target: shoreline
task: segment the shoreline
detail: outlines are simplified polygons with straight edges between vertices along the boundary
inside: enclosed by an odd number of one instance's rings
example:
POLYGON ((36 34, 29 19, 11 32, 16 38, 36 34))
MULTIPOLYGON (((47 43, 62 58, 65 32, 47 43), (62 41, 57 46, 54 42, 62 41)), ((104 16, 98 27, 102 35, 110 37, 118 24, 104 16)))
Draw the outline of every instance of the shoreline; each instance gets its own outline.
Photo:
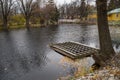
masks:
MULTIPOLYGON (((80 19, 61 19, 57 22, 60 24, 67 23, 72 24, 76 24, 89 25, 97 25, 97 21, 85 20, 81 21, 80 19)), ((120 21, 108 21, 109 26, 120 26, 120 21)))
MULTIPOLYGON (((55 26, 61 24, 79 24, 84 26, 89 25, 97 25, 97 23, 85 22, 77 23, 79 22, 60 22, 56 24, 43 25, 39 24, 33 24, 29 27, 32 28, 37 28, 46 27, 55 26)), ((14 26, 9 26, 8 30, 14 30, 21 29, 25 29, 26 28, 25 25, 17 25, 19 26, 16 25, 14 26)), ((120 24, 109 24, 109 27, 120 27, 120 24)), ((2 26, 0 26, 0 31, 4 31, 2 26)))
MULTIPOLYGON (((46 27, 55 26, 59 24, 52 24, 46 25, 36 24, 32 24, 31 26, 30 24, 30 29, 35 28, 39 28, 46 27)), ((17 26, 10 26, 9 25, 8 30, 15 30, 22 29, 26 29, 26 26, 24 25, 17 25, 19 26, 15 25, 17 26)), ((3 31, 4 31, 4 29, 1 25, 0 27, 0 32, 3 31)))

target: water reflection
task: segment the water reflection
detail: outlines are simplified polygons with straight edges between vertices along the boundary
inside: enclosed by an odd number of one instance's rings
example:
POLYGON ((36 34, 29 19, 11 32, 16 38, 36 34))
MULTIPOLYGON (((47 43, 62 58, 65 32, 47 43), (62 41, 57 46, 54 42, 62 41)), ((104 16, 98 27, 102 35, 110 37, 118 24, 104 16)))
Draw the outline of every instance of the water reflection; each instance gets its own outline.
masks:
MULTIPOLYGON (((88 65, 86 67, 90 66, 95 62, 89 58, 90 59, 85 59, 78 61, 71 61, 70 63, 68 57, 67 59, 61 55, 55 52, 49 48, 48 44, 56 42, 75 41, 85 44, 86 44, 92 47, 96 47, 99 48, 99 44, 97 27, 95 26, 81 26, 78 24, 62 24, 58 26, 45 27, 41 28, 35 28, 30 31, 28 31, 24 29, 18 30, 14 30, 7 33, 3 32, 0 32, 0 80, 34 80, 32 79, 41 80, 55 80, 59 77, 61 76, 65 76, 70 74, 73 75, 76 70, 75 62, 76 64, 80 63, 79 65, 80 67, 83 63, 84 61, 84 64, 87 63, 86 65, 88 65)), ((113 42, 114 50, 115 48, 116 52, 120 52, 120 35, 119 31, 120 27, 114 28, 111 27, 111 34, 113 42)))

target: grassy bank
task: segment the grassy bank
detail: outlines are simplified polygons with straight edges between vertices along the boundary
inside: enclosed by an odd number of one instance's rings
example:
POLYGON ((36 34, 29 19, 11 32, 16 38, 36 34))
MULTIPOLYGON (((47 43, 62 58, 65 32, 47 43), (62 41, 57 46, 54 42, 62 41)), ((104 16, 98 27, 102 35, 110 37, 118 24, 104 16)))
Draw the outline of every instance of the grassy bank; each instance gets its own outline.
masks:
MULTIPOLYGON (((15 29, 19 29, 26 28, 25 25, 16 25, 12 26, 8 26, 9 31, 10 30, 15 29)), ((4 29, 3 26, 0 26, 0 30, 2 31, 4 29)))
POLYGON ((120 26, 120 21, 109 21, 109 25, 112 26, 120 26))
MULTIPOLYGON (((22 29, 27 27, 24 25, 10 25, 12 26, 8 26, 9 31, 10 30, 17 29, 22 29)), ((47 25, 35 24, 30 24, 30 28, 36 28, 48 26, 56 25, 58 24, 51 24, 47 25)), ((0 31, 2 31, 4 29, 3 26, 0 26, 0 31)))
POLYGON ((104 67, 99 68, 101 69, 94 70, 94 67, 93 67, 89 70, 87 70, 83 68, 80 67, 80 72, 78 68, 77 72, 77 76, 75 71, 75 74, 73 76, 69 75, 68 76, 59 78, 58 80, 120 80, 120 59, 119 61, 120 57, 120 54, 116 54, 111 60, 107 61, 106 62, 106 66, 104 67))

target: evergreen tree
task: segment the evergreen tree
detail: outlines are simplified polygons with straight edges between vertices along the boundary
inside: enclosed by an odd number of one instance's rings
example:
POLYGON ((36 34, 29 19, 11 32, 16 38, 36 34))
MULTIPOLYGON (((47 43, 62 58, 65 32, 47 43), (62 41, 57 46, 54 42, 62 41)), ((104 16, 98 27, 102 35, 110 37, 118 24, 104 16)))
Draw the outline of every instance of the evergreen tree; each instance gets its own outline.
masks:
POLYGON ((116 0, 110 0, 109 4, 108 5, 108 11, 115 9, 116 7, 114 1, 116 0))
POLYGON ((80 18, 82 21, 83 17, 85 17, 86 7, 86 5, 85 0, 81 0, 80 11, 80 18))
POLYGON ((120 8, 120 0, 118 0, 118 8, 120 8))
POLYGON ((118 8, 120 8, 120 0, 110 0, 109 4, 108 5, 108 11, 118 8))
POLYGON ((49 22, 54 24, 54 22, 57 22, 59 17, 59 13, 57 7, 54 2, 54 0, 48 0, 47 5, 46 3, 45 13, 47 21, 47 25, 49 22))

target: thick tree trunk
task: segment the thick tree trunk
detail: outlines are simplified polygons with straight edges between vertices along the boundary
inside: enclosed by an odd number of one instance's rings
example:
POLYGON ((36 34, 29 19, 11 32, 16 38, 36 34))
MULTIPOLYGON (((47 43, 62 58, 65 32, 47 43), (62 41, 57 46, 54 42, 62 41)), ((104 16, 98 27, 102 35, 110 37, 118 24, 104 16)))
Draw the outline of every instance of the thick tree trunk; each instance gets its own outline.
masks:
POLYGON ((30 26, 29 22, 30 20, 27 16, 26 21, 26 26, 27 30, 30 30, 30 26))
POLYGON ((98 20, 97 18, 98 22, 98 29, 99 33, 100 47, 100 51, 99 56, 94 56, 94 58, 96 62, 97 63, 101 65, 105 65, 103 63, 107 60, 111 58, 112 58, 112 57, 115 53, 113 47, 112 48, 112 43, 111 39, 110 34, 108 23, 107 14, 107 0, 98 0, 96 1, 97 7, 97 12, 98 20))
POLYGON ((8 31, 8 20, 5 18, 3 18, 3 29, 6 31, 8 31))

